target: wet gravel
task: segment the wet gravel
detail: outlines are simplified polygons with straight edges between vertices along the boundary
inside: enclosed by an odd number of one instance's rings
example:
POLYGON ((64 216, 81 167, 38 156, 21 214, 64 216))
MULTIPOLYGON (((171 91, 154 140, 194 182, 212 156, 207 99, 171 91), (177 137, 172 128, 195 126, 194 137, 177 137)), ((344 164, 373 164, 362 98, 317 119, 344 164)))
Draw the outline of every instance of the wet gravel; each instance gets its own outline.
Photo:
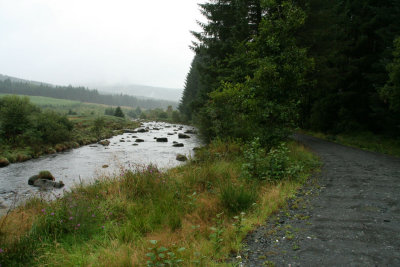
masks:
POLYGON ((287 207, 272 217, 263 225, 248 235, 245 240, 245 248, 241 254, 242 266, 400 266, 400 159, 394 157, 347 147, 304 135, 295 135, 294 139, 306 145, 320 157, 323 164, 321 173, 315 174, 299 192, 296 197, 288 201, 287 207))

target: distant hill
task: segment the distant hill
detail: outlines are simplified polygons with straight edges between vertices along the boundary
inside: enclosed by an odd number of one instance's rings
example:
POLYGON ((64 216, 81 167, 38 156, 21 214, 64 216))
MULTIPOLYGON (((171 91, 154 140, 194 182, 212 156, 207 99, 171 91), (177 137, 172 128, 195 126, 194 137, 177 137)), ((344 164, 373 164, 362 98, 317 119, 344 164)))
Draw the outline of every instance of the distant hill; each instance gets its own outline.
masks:
POLYGON ((153 109, 160 108, 165 109, 169 106, 176 108, 178 104, 178 100, 174 101, 163 99, 161 97, 161 88, 157 91, 152 92, 160 94, 159 98, 141 97, 136 96, 116 90, 108 93, 101 93, 96 89, 90 89, 85 87, 59 86, 33 81, 26 80, 0 74, 0 93, 5 94, 18 94, 34 96, 40 96, 51 97, 61 99, 65 99, 116 106, 121 106, 138 107, 146 109, 153 109))
POLYGON ((182 95, 183 89, 177 89, 157 87, 148 86, 132 84, 130 85, 118 85, 120 84, 110 85, 91 84, 87 87, 92 87, 97 89, 101 92, 110 93, 114 93, 112 94, 119 93, 126 94, 141 97, 159 99, 172 101, 179 102, 182 95))
POLYGON ((34 81, 27 80, 14 77, 1 74, 0 75, 0 81, 3 81, 8 79, 12 82, 26 83, 30 84, 39 85, 53 86, 53 85, 46 83, 34 81))

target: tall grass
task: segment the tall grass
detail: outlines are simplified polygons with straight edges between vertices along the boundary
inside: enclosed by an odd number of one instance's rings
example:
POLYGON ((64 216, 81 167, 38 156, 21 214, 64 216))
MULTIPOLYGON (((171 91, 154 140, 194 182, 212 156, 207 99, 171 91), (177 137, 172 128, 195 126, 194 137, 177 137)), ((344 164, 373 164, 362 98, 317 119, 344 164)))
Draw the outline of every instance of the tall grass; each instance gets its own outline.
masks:
POLYGON ((290 150, 289 158, 305 167, 294 176, 272 184, 265 180, 243 178, 241 174, 244 159, 240 144, 234 142, 226 143, 219 141, 198 152, 198 158, 186 165, 162 173, 152 165, 124 171, 117 177, 101 177, 93 184, 86 186, 79 186, 63 197, 51 202, 46 202, 40 199, 34 199, 0 220, 0 247, 4 252, 0 253, 0 262, 7 266, 39 266, 139 266, 172 262, 177 266, 208 266, 225 265, 221 263, 231 252, 241 250, 240 241, 251 228, 265 220, 267 216, 284 204, 286 198, 290 197, 316 164, 315 158, 301 146, 293 143, 289 145, 290 150), (243 211, 247 213, 238 227, 237 216, 243 211))

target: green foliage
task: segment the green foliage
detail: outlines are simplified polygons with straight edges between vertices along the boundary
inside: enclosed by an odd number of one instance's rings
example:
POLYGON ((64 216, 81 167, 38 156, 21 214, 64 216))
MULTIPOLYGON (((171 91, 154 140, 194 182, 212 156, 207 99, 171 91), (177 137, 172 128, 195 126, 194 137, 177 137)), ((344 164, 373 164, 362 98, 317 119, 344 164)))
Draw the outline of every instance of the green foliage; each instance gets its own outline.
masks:
POLYGON ((32 105, 27 97, 22 98, 17 96, 6 96, 0 99, 0 133, 3 138, 12 142, 15 142, 16 137, 23 134, 28 131, 31 126, 30 121, 30 115, 34 112, 38 112, 38 108, 32 105))
POLYGON ((73 124, 68 120, 66 116, 62 116, 57 113, 53 111, 46 110, 46 111, 40 113, 33 116, 32 120, 34 127, 32 134, 36 133, 44 143, 55 144, 70 140, 71 136, 71 132, 73 128, 73 124))
POLYGON ((158 245, 158 241, 156 240, 151 240, 149 241, 152 246, 153 247, 147 248, 150 252, 145 255, 150 259, 147 262, 147 266, 149 267, 164 266, 182 266, 183 262, 183 260, 178 258, 178 255, 186 249, 184 247, 171 249, 166 248, 158 245))
POLYGON ((200 24, 202 31, 193 33, 197 40, 193 48, 196 53, 186 80, 185 88, 179 108, 183 120, 197 123, 204 138, 208 142, 217 137, 230 136, 248 141, 258 136, 263 145, 268 149, 279 144, 297 126, 333 133, 363 131, 396 135, 399 130, 400 121, 399 111, 398 68, 399 40, 394 40, 400 31, 400 23, 396 18, 400 16, 400 5, 398 1, 329 1, 317 0, 295 1, 238 1, 222 0, 203 3, 199 6, 207 22, 200 24))
POLYGON ((49 144, 54 144, 69 140, 73 126, 71 122, 64 116, 62 116, 52 111, 42 111, 37 107, 31 104, 27 97, 9 96, 4 96, 0 101, 0 133, 5 140, 13 144, 38 144, 42 143, 49 144))
POLYGON ((394 41, 394 45, 393 58, 392 62, 388 63, 386 67, 389 75, 389 78, 387 82, 380 92, 381 96, 385 101, 389 103, 390 109, 399 113, 400 111, 400 37, 397 37, 394 41))
POLYGON ((273 181, 280 180, 292 174, 295 174, 295 169, 290 167, 289 151, 285 144, 281 143, 278 147, 274 148, 273 148, 269 151, 267 159, 268 161, 268 178, 273 181))
POLYGON ((242 176, 246 178, 261 180, 267 180, 271 182, 276 182, 289 177, 293 177, 297 174, 302 171, 302 165, 294 163, 291 161, 289 156, 290 152, 286 144, 282 143, 275 147, 271 148, 267 154, 260 144, 258 139, 254 139, 247 147, 244 151, 244 162, 242 165, 242 176))
POLYGON ((220 252, 223 240, 224 227, 223 224, 224 224, 223 213, 220 213, 215 216, 217 217, 212 220, 215 222, 215 226, 210 228, 210 229, 212 232, 209 237, 213 245, 213 248, 216 254, 217 254, 220 252))
POLYGON ((267 178, 268 172, 268 166, 266 160, 266 152, 261 146, 258 138, 255 138, 246 148, 243 153, 245 163, 243 163, 242 168, 242 176, 246 178, 254 178, 259 180, 263 180, 267 178))
POLYGON ((121 108, 121 107, 118 106, 115 110, 114 116, 124 118, 125 116, 121 108))

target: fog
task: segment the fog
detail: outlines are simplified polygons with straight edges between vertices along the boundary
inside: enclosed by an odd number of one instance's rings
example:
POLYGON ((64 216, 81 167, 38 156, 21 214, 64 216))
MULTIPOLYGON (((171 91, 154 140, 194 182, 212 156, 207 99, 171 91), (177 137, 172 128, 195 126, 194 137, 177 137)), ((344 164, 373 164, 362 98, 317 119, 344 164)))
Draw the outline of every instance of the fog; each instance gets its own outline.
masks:
POLYGON ((194 54, 189 47, 194 37, 190 34, 190 30, 199 30, 195 20, 202 20, 197 4, 201 0, 140 0, 27 0, 0 0, 0 73, 16 77, 60 85, 113 84, 137 84, 173 88, 182 88, 194 54))

